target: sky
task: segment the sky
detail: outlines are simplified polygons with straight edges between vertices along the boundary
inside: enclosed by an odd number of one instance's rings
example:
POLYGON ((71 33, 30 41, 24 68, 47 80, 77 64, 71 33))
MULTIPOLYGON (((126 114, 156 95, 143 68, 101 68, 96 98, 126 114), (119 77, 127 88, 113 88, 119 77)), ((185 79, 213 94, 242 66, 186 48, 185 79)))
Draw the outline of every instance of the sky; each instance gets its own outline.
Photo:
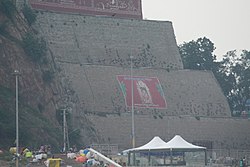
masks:
POLYGON ((177 42, 178 45, 192 40, 196 40, 201 37, 206 37, 211 40, 214 44, 216 48, 214 53, 217 55, 217 59, 221 60, 223 55, 227 52, 232 50, 236 50, 239 52, 242 50, 250 50, 250 0, 142 0, 142 4, 143 18, 148 20, 152 20, 171 21, 173 25, 177 42))

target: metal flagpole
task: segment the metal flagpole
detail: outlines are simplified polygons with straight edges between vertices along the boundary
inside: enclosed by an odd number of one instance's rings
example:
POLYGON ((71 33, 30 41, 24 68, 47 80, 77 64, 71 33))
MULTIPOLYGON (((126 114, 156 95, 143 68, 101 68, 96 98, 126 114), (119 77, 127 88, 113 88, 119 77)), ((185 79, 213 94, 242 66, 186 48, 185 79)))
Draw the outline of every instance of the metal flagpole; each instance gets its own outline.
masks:
POLYGON ((63 152, 66 153, 66 109, 63 109, 63 131, 64 139, 64 143, 63 152))
POLYGON ((14 76, 15 74, 16 90, 16 167, 19 167, 19 118, 18 103, 18 78, 20 74, 21 73, 17 70, 15 70, 13 74, 14 76))
POLYGON ((132 113, 131 111, 132 117, 132 147, 135 148, 135 128, 134 113, 134 91, 133 76, 133 56, 130 56, 131 62, 130 75, 131 73, 131 99, 132 113))

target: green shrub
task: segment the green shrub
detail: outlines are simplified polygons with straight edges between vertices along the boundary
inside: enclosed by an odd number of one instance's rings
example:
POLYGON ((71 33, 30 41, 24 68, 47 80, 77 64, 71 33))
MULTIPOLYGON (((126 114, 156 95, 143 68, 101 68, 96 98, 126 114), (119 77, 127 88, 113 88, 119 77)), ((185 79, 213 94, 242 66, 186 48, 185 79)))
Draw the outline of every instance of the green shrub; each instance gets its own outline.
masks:
POLYGON ((29 6, 25 5, 24 6, 22 10, 23 13, 25 18, 26 18, 27 21, 29 25, 32 25, 36 20, 36 14, 34 12, 29 6))
POLYGON ((8 88, 5 86, 0 85, 0 100, 3 99, 7 101, 10 101, 14 96, 15 98, 15 92, 14 92, 9 88, 8 88))
POLYGON ((15 6, 11 0, 0 0, 0 11, 2 11, 8 18, 12 19, 16 11, 16 10, 15 6))
POLYGON ((36 106, 38 106, 38 110, 40 111, 41 114, 43 112, 45 107, 40 103, 36 106))
POLYGON ((7 161, 11 161, 13 157, 13 156, 10 152, 6 151, 2 154, 0 154, 0 160, 7 161))
POLYGON ((49 83, 53 80, 54 76, 52 72, 50 71, 47 71, 43 72, 43 73, 42 77, 44 82, 49 83))
POLYGON ((44 39, 35 37, 33 34, 29 33, 27 33, 23 39, 22 44, 25 52, 33 61, 37 63, 42 62, 45 57, 47 50, 46 43, 44 39))
POLYGON ((9 33, 8 28, 9 20, 4 20, 4 21, 0 23, 0 35, 1 35, 10 40, 16 43, 16 44, 20 44, 20 42, 17 38, 13 36, 9 33))
POLYGON ((0 33, 1 35, 5 35, 7 33, 6 28, 7 30, 7 25, 8 21, 3 21, 5 22, 1 22, 0 25, 0 33))

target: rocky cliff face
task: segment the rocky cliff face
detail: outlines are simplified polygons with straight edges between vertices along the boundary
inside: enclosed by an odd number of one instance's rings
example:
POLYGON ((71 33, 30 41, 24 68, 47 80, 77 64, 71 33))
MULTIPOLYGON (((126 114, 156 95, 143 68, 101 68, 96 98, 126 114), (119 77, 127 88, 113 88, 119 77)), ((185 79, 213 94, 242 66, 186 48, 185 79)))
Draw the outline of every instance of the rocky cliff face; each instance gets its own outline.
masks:
MULTIPOLYGON (((0 11, 0 113, 1 117, 0 122, 1 127, 0 132, 1 137, 0 142, 0 147, 6 147, 12 145, 15 140, 15 77, 13 74, 14 70, 19 70, 21 74, 19 78, 19 116, 20 138, 20 145, 36 147, 42 144, 52 144, 58 148, 62 143, 62 136, 61 123, 62 117, 60 113, 60 109, 65 108, 70 108, 68 117, 69 123, 67 124, 77 124, 74 119, 70 119, 70 114, 79 106, 75 105, 70 105, 70 102, 76 103, 77 99, 70 90, 70 88, 62 87, 61 83, 65 83, 67 81, 61 81, 57 73, 58 69, 54 64, 49 51, 46 56, 46 63, 42 63, 34 62, 25 52, 23 48, 23 38, 27 32, 39 36, 35 30, 28 26, 22 14, 23 13, 17 13, 11 18, 6 17, 4 13, 0 11)), ((70 131, 72 126, 68 126, 70 131)), ((82 117, 83 122, 87 123, 82 117)))

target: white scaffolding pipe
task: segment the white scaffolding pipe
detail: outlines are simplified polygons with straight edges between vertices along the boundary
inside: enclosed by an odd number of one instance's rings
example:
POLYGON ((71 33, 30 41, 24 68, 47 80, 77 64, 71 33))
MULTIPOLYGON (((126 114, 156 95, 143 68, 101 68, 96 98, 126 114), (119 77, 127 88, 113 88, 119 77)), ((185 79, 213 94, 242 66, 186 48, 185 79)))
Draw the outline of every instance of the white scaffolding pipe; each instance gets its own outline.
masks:
POLYGON ((122 166, 115 162, 110 159, 97 151, 91 148, 87 149, 92 153, 96 154, 99 158, 100 157, 103 161, 105 161, 110 164, 114 165, 116 167, 122 167, 122 166))

